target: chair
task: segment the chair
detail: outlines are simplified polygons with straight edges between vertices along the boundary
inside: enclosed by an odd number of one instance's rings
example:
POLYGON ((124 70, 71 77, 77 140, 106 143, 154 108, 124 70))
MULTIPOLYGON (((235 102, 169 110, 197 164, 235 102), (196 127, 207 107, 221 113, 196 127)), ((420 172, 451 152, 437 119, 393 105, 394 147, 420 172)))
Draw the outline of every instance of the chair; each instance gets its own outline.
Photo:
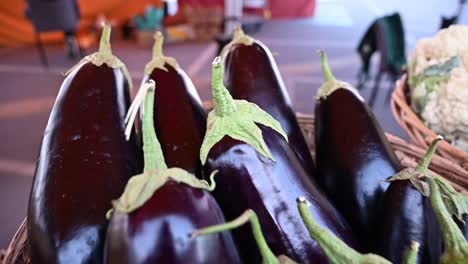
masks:
MULTIPOLYGON (((38 50, 42 64, 48 68, 49 66, 46 54, 40 37, 40 33, 54 31, 74 32, 77 30, 79 19, 79 11, 76 0, 28 0, 29 7, 26 12, 33 25, 35 30, 36 46, 38 50)), ((81 49, 78 49, 81 55, 81 49)))
MULTIPOLYGON (((358 52, 362 61, 362 67, 358 77, 358 86, 360 89, 369 77, 370 60, 373 54, 378 51, 380 55, 380 60, 378 72, 375 78, 374 86, 370 98, 369 103, 372 107, 375 101, 382 76, 387 73, 394 82, 402 74, 404 65, 406 64, 405 45, 404 30, 400 15, 397 13, 379 18, 374 21, 364 35, 358 47, 358 52)), ((391 89, 389 89, 386 100, 388 103, 391 93, 391 89)))

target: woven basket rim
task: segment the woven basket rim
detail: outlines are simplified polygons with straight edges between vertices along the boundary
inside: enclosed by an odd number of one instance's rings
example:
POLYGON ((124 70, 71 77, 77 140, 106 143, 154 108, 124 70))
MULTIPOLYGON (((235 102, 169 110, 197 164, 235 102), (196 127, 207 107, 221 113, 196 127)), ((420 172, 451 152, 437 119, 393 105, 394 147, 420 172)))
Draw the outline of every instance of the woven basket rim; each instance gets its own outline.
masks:
MULTIPOLYGON (((407 74, 405 74, 395 83, 395 89, 392 94, 391 101, 391 110, 397 122, 406 132, 411 140, 411 142, 419 146, 426 148, 429 146, 433 139, 439 135, 425 125, 423 121, 419 117, 412 109, 407 100, 405 94, 408 88, 406 84, 407 78, 407 74)), ((452 160, 466 170, 468 170, 468 153, 459 148, 452 145, 446 141, 442 141, 437 149, 437 153, 446 158, 452 160)))

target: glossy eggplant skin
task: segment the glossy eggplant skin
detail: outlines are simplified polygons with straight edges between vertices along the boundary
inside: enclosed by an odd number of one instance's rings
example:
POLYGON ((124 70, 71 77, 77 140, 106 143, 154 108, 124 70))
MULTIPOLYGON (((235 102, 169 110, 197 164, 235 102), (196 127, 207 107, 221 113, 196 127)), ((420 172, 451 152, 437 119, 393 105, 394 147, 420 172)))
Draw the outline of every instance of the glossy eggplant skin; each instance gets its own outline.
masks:
POLYGON ((156 264, 165 263, 170 264, 201 263, 214 264, 219 263, 236 264, 240 262, 236 247, 229 232, 225 232, 198 238, 191 238, 190 234, 197 229, 208 226, 223 223, 224 219, 222 212, 214 199, 207 191, 193 188, 183 184, 170 181, 156 191, 144 206, 128 214, 115 212, 109 224, 106 246, 106 258, 105 263, 114 264, 156 264))
POLYGON ((306 141, 303 135, 290 101, 286 88, 272 56, 261 43, 255 42, 251 45, 237 44, 232 45, 226 54, 224 62, 224 84, 234 99, 242 99, 256 104, 262 109, 268 113, 278 121, 288 136, 289 143, 299 158, 303 166, 310 175, 314 178, 315 172, 315 165, 306 141))
POLYGON ((381 206, 384 210, 377 221, 377 238, 374 243, 376 247, 374 252, 384 257, 394 263, 404 263, 405 253, 412 240, 420 243, 417 261, 416 263, 433 264, 439 263, 440 257, 442 254, 442 247, 443 243, 441 231, 434 212, 431 205, 430 199, 425 197, 414 187, 410 181, 393 181, 385 193, 381 206))
POLYGON ((382 207, 380 203, 384 193, 390 184, 385 180, 401 170, 401 166, 398 160, 370 108, 357 96, 349 89, 340 88, 331 93, 326 99, 321 99, 317 102, 315 110, 315 132, 317 171, 317 182, 322 189, 350 224, 362 247, 363 252, 369 252, 374 239, 377 217, 382 207))
POLYGON ((130 177, 142 170, 142 153, 138 150, 135 140, 126 141, 124 133, 124 119, 130 103, 128 84, 121 70, 111 68, 106 65, 96 66, 91 63, 86 63, 65 78, 53 108, 44 134, 29 201, 27 226, 29 245, 32 263, 38 264, 69 263, 102 263, 102 253, 107 225, 106 213, 111 207, 111 200, 119 197, 130 177))
MULTIPOLYGON (((306 197, 312 203, 311 210, 321 225, 327 228, 351 246, 355 247, 355 240, 346 222, 314 184, 300 162, 293 150, 282 136, 270 128, 259 125, 266 143, 273 157, 275 162, 260 154, 251 146, 243 142, 235 140, 229 137, 225 137, 210 150, 205 166, 208 171, 219 170, 216 178, 217 186, 213 193, 228 220, 233 219, 249 208, 255 211, 259 218, 265 238, 275 255, 286 255, 300 263, 328 263, 327 258, 315 240, 311 239, 296 207, 296 199, 302 196, 306 197)), ((261 259, 249 225, 232 231, 242 257, 245 263, 261 263, 261 259)))
POLYGON ((176 167, 181 168, 195 175, 199 178, 202 178, 202 169, 199 155, 201 146, 206 129, 206 124, 207 114, 203 107, 196 90, 189 78, 181 69, 175 69, 166 62, 165 67, 167 71, 157 68, 153 70, 150 76, 145 76, 143 83, 149 78, 155 80, 156 84, 155 94, 154 121, 155 127, 163 152, 168 167, 176 167))

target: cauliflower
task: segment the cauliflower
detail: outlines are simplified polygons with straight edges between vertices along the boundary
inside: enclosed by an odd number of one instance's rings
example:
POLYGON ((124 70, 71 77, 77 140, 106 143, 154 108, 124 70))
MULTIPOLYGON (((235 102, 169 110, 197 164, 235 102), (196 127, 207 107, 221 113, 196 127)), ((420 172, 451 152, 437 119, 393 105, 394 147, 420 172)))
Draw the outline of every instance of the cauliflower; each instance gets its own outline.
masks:
POLYGON ((468 75, 466 71, 460 68, 458 68, 453 70, 450 78, 447 82, 443 82, 437 91, 429 94, 429 99, 421 115, 423 119, 430 128, 437 133, 444 135, 452 144, 468 152, 468 75))
POLYGON ((453 56, 459 56, 462 62, 461 67, 468 71, 468 26, 462 25, 453 25, 446 29, 444 29, 438 32, 434 38, 426 38, 419 40, 409 60, 413 68, 409 75, 417 75, 424 71, 429 66, 443 63, 453 56))
POLYGON ((412 108, 425 122, 427 126, 437 133, 444 135, 446 139, 456 146, 468 152, 468 26, 456 25, 438 32, 434 38, 420 40, 417 44, 415 49, 409 60, 409 82, 411 89, 412 108))

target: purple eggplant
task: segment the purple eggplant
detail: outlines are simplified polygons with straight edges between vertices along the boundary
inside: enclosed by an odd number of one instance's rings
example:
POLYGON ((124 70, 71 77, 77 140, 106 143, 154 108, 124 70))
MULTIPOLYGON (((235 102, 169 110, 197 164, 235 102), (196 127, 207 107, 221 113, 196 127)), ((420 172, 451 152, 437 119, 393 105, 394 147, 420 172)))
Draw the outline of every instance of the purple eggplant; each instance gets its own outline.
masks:
POLYGON ((107 24, 103 31, 99 51, 85 58, 69 72, 61 87, 49 118, 42 142, 30 195, 27 221, 29 249, 32 263, 101 263, 106 229, 108 222, 104 215, 111 207, 110 202, 119 196, 131 176, 142 169, 142 157, 135 140, 125 141, 123 122, 131 100, 129 90, 131 80, 123 63, 112 55, 110 47, 110 28, 107 24))
POLYGON ((315 165, 310 152, 308 146, 291 105, 291 101, 275 61, 270 51, 263 43, 248 36, 243 33, 241 28, 236 29, 233 41, 226 46, 222 53, 224 58, 225 74, 224 84, 230 92, 234 99, 242 99, 254 103, 269 114, 274 118, 279 121, 282 127, 288 136, 290 146, 298 156, 300 161, 308 173, 313 177, 315 174, 315 165))
MULTIPOLYGON (((143 127, 143 144, 145 165, 143 173, 135 176, 130 179, 121 197, 113 203, 114 208, 112 212, 107 235, 105 251, 105 263, 114 264, 122 263, 126 264, 179 263, 240 263, 236 247, 229 233, 212 235, 201 239, 190 238, 190 234, 196 229, 211 225, 223 223, 225 218, 215 200, 208 191, 214 189, 214 184, 210 185, 205 181, 197 179, 194 175, 180 168, 168 168, 154 130, 153 115, 155 82, 150 80, 140 88, 130 112, 129 128, 132 124, 138 109, 144 100, 143 127)), ((213 181, 213 173, 211 179, 213 181)))
MULTIPOLYGON (((234 100, 223 84, 223 71, 220 57, 213 62, 213 84, 214 110, 209 114, 207 131, 200 152, 200 157, 208 174, 218 169, 217 186, 214 195, 228 219, 233 219, 249 208, 257 213, 261 224, 264 228, 267 242, 271 247, 275 255, 285 255, 298 262, 307 263, 327 263, 326 256, 317 243, 310 239, 294 203, 297 196, 304 196, 313 202, 312 209, 322 225, 351 245, 355 246, 353 236, 345 221, 314 184, 295 153, 288 143, 286 134, 282 129, 280 123, 256 105, 243 100, 234 100)), ((244 227, 233 232, 243 258, 246 263, 259 263, 261 258, 251 233, 244 227)))
POLYGON ((424 158, 416 169, 410 168, 405 169, 389 179, 391 183, 384 195, 383 201, 381 205, 382 209, 382 213, 379 217, 379 223, 376 231, 377 237, 375 240, 376 251, 375 252, 389 259, 394 263, 402 263, 403 259, 401 252, 405 249, 405 245, 413 241, 418 241, 420 245, 417 263, 437 264, 442 253, 442 235, 434 212, 431 206, 430 199, 422 194, 418 188, 420 186, 412 184, 418 182, 421 175, 426 175, 430 161, 438 143, 443 138, 439 137, 432 144, 424 158))
POLYGON ((153 50, 153 59, 146 65, 143 83, 150 79, 156 80, 158 88, 155 91, 154 122, 155 126, 165 159, 169 167, 178 167, 196 175, 198 178, 202 178, 201 164, 199 158, 199 152, 206 129, 206 122, 207 114, 203 107, 201 100, 192 82, 185 72, 180 68, 175 59, 163 55, 163 38, 162 34, 158 32, 153 50))
POLYGON ((324 74, 327 80, 318 92, 318 97, 315 110, 315 133, 317 172, 317 183, 347 220, 358 238, 364 252, 370 252, 375 234, 382 198, 389 185, 385 180, 401 170, 401 166, 384 133, 371 110, 352 86, 346 83, 336 80, 330 71, 325 53, 321 51, 324 74))

